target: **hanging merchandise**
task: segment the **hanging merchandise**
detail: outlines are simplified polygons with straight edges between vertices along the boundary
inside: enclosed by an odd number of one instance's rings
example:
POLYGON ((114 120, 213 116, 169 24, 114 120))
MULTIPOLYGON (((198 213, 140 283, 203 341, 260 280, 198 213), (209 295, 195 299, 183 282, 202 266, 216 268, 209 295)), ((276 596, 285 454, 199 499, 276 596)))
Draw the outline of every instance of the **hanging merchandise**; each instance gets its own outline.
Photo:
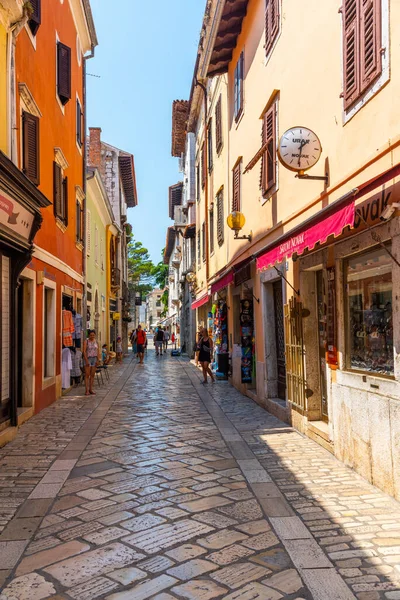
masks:
POLYGON ((252 383, 253 361, 253 333, 254 329, 253 306, 253 299, 243 299, 240 304, 241 308, 240 313, 241 343, 241 379, 242 383, 252 383))
POLYGON ((72 311, 67 310, 62 310, 62 342, 63 346, 68 347, 73 347, 73 334, 75 330, 74 328, 72 311))
POLYGON ((227 305, 224 299, 220 299, 217 304, 216 307, 214 323, 214 334, 213 338, 216 355, 217 369, 217 375, 219 371, 223 377, 227 377, 229 370, 228 334, 228 318, 227 305))
POLYGON ((83 325, 83 320, 82 315, 78 313, 74 310, 72 310, 72 314, 74 329, 74 331, 72 335, 75 345, 76 349, 81 347, 81 341, 83 325))
POLYGON ((62 353, 62 389, 68 389, 71 385, 71 380, 70 375, 72 368, 72 363, 71 352, 69 348, 63 348, 62 353))

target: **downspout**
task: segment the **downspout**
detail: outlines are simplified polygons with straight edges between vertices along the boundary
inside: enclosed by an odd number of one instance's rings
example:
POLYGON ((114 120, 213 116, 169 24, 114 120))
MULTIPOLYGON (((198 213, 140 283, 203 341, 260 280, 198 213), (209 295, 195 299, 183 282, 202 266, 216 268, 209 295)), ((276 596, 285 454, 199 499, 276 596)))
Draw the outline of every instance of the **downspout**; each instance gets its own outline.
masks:
POLYGON ((87 238, 86 234, 87 220, 87 203, 86 199, 87 187, 86 171, 87 163, 87 143, 86 136, 87 126, 86 75, 86 60, 93 58, 95 54, 94 50, 95 46, 92 42, 90 55, 83 56, 82 81, 83 122, 84 140, 82 157, 83 179, 83 189, 84 193, 83 202, 83 246, 82 269, 82 274, 84 282, 84 289, 82 306, 84 329, 86 332, 87 314, 87 246, 87 238))
POLYGON ((208 156, 208 127, 207 123, 208 115, 207 90, 205 85, 196 79, 196 84, 202 89, 204 98, 204 131, 205 165, 206 174, 205 189, 205 246, 206 268, 206 276, 207 286, 208 288, 209 272, 209 214, 208 207, 209 203, 208 192, 208 163, 209 165, 208 156))
POLYGON ((15 54, 16 41, 19 34, 29 20, 31 13, 25 4, 23 10, 23 14, 20 20, 11 25, 8 31, 7 44, 7 52, 8 90, 8 121, 10 125, 8 132, 8 144, 7 142, 9 157, 13 163, 18 167, 17 136, 16 96, 15 54))

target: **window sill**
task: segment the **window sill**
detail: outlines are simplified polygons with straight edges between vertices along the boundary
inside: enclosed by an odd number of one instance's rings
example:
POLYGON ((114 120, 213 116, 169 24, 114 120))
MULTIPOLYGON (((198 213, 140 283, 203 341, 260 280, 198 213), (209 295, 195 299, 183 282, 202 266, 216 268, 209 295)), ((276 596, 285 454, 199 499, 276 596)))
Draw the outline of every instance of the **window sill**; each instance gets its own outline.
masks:
POLYGON ((77 241, 75 245, 76 245, 76 247, 79 251, 83 251, 83 244, 84 243, 80 242, 77 241))
POLYGON ((67 228, 67 225, 58 217, 56 217, 56 224, 59 229, 60 229, 64 234, 67 228))

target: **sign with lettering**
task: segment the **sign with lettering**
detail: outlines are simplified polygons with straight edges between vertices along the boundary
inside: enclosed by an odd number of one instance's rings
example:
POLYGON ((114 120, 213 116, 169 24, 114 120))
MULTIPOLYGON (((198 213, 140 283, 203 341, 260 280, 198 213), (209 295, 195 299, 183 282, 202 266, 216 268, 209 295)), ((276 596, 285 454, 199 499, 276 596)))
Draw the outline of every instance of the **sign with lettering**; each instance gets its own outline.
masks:
POLYGON ((34 214, 30 212, 24 207, 17 202, 6 192, 0 189, 0 225, 2 225, 14 233, 19 235, 25 239, 29 239, 34 218, 34 214))

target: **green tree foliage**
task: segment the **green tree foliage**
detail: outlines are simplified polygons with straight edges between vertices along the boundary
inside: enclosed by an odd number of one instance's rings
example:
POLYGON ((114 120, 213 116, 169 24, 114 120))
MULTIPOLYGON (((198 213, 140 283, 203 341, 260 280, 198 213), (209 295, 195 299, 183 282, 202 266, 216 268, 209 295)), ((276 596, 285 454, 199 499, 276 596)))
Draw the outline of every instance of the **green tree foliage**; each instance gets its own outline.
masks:
MULTIPOLYGON (((155 283, 160 289, 164 289, 167 285, 168 271, 168 264, 164 264, 162 259, 158 264, 153 267, 152 275, 155 283)), ((160 254, 164 255, 164 248, 160 254)))
POLYGON ((128 243, 128 266, 129 288, 141 293, 143 297, 152 290, 154 286, 154 282, 153 275, 154 265, 151 260, 148 250, 144 247, 142 243, 136 240, 132 236, 132 240, 128 243))

